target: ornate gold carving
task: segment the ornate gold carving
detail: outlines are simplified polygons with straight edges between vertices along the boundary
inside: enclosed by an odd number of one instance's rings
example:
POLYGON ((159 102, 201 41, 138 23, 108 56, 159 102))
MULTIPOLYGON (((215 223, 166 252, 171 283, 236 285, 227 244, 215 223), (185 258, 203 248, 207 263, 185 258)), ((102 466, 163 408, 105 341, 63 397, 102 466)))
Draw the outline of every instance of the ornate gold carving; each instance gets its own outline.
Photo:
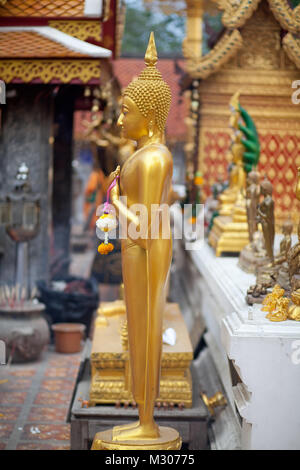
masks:
POLYGON ((3 80, 8 83, 15 79, 20 79, 26 83, 30 82, 35 79, 40 79, 44 83, 49 83, 52 79, 57 79, 64 83, 68 83, 74 79, 78 79, 85 83, 92 79, 100 79, 100 60, 80 60, 0 60, 0 75, 3 80))
MULTIPOLYGON (((133 403, 134 399, 132 393, 126 389, 125 380, 121 380, 103 377, 97 373, 93 376, 90 391, 89 403, 93 405, 100 404, 109 404, 115 402, 124 403, 129 402, 133 403)), ((192 407, 192 393, 190 372, 181 378, 167 379, 162 378, 160 382, 160 392, 159 397, 156 399, 156 403, 167 403, 182 404, 186 407, 192 407)))
POLYGON ((300 8, 299 4, 296 8, 292 9, 289 5, 287 0, 268 0, 271 9, 275 17, 282 27, 284 29, 292 33, 300 33, 300 8))
MULTIPOLYGON (((242 0, 238 2, 235 0, 217 0, 218 7, 224 11, 222 22, 226 28, 237 28, 242 27, 253 14, 261 0, 242 0)), ((300 9, 299 5, 293 9, 290 7, 287 0, 268 0, 269 5, 276 19, 280 24, 282 28, 290 32, 295 33, 300 32, 300 9)))
POLYGON ((220 9, 224 10, 224 13, 222 17, 222 22, 224 26, 231 29, 234 28, 238 28, 244 25, 247 20, 251 17, 253 13, 256 9, 260 1, 261 0, 242 0, 238 2, 235 0, 217 0, 218 5, 220 9))
POLYGON ((237 58, 238 64, 241 68, 247 69, 266 70, 278 70, 280 67, 280 56, 278 52, 280 49, 280 28, 278 27, 276 32, 272 29, 265 29, 259 28, 259 31, 246 26, 243 30, 242 33, 243 42, 245 46, 238 54, 237 58), (264 47, 257 47, 261 45, 262 43, 264 47))
POLYGON ((186 39, 183 42, 183 53, 187 60, 187 72, 194 78, 206 78, 213 73, 217 72, 218 70, 236 54, 237 50, 241 48, 243 43, 242 38, 238 30, 236 29, 230 32, 226 32, 222 38, 208 54, 200 58, 198 58, 188 46, 186 39))
MULTIPOLYGON (((130 385, 130 376, 129 357, 127 347, 127 333, 124 321, 124 315, 109 316, 109 324, 104 328, 99 328, 95 330, 90 360, 91 364, 91 381, 89 401, 92 406, 105 403, 126 403, 134 401, 130 385)), ((173 327, 178 334, 176 344, 172 347, 164 345, 162 354, 160 386, 160 396, 156 399, 156 403, 162 402, 178 404, 182 403, 186 407, 192 407, 192 385, 189 367, 193 357, 192 349, 186 328, 181 314, 177 304, 167 304, 164 316, 164 323, 173 327)), ((109 302, 100 306, 99 310, 104 311, 109 309, 109 302)), ((110 302, 112 309, 115 307, 114 302, 110 302)), ((120 308, 123 305, 119 301, 120 308)))
POLYGON ((94 38, 99 42, 102 38, 102 25, 99 20, 95 21, 96 20, 88 21, 83 21, 77 20, 79 21, 49 21, 49 26, 57 29, 65 33, 75 37, 82 40, 85 40, 89 38, 94 38))
POLYGON ((212 397, 208 397, 205 393, 202 393, 202 398, 210 413, 213 417, 215 414, 215 408, 220 407, 218 406, 223 406, 227 405, 227 401, 223 394, 220 392, 216 392, 212 397))
POLYGON ((299 69, 300 67, 300 38, 298 38, 294 36, 290 33, 289 33, 284 37, 283 42, 283 47, 288 56, 295 64, 299 69))

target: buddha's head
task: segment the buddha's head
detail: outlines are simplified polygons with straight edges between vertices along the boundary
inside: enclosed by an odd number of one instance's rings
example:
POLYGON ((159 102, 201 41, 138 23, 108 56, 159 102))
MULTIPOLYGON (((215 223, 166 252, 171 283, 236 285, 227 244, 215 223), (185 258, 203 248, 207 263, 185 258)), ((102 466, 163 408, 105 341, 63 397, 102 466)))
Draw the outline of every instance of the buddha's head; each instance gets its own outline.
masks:
POLYGON ((164 82, 160 73, 156 67, 157 55, 153 32, 152 31, 149 41, 145 57, 145 62, 146 66, 137 79, 132 81, 128 86, 123 93, 122 110, 118 120, 118 124, 122 129, 124 137, 134 140, 139 140, 143 137, 151 137, 154 135, 163 135, 171 101, 171 94, 169 86, 164 82))
POLYGON ((273 187, 271 183, 266 176, 265 177, 261 184, 261 193, 263 196, 267 196, 267 195, 271 196, 272 195, 273 187))
POLYGON ((249 185, 252 184, 258 184, 260 175, 258 171, 252 170, 248 175, 247 181, 249 185))

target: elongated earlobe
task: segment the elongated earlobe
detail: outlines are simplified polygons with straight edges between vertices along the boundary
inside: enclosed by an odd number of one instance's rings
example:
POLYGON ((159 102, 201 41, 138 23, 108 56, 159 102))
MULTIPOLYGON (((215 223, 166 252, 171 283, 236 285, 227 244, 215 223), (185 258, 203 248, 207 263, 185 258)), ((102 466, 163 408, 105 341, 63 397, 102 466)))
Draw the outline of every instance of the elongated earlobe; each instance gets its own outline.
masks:
POLYGON ((153 135, 153 123, 152 119, 149 123, 149 126, 148 135, 150 139, 153 135))

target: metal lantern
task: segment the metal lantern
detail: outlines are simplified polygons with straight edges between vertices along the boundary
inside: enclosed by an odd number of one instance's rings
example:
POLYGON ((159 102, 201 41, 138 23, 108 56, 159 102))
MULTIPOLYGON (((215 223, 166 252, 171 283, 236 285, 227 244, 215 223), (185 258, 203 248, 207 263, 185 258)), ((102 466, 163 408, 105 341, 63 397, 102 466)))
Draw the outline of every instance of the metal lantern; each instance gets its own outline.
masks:
POLYGON ((33 239, 37 235, 39 227, 40 211, 40 195, 32 192, 29 182, 29 170, 26 164, 22 163, 19 167, 16 175, 13 190, 7 195, 6 200, 7 206, 3 205, 2 214, 4 219, 8 220, 6 227, 6 231, 12 240, 16 242, 17 246, 17 254, 15 279, 16 283, 25 288, 27 294, 31 291, 28 266, 29 266, 28 249, 28 242, 33 239))
POLYGON ((29 182, 29 170, 26 164, 22 163, 19 167, 15 180, 13 191, 8 194, 7 198, 9 209, 8 208, 9 219, 6 228, 8 234, 15 242, 27 242, 32 239, 37 235, 39 226, 40 198, 39 194, 34 194, 31 189, 29 182))

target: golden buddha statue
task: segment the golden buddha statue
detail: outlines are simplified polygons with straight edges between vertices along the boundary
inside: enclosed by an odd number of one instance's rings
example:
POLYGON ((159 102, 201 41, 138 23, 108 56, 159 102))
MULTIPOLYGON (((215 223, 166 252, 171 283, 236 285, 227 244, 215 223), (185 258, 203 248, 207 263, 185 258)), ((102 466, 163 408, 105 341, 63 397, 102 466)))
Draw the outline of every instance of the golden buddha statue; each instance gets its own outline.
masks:
POLYGON ((290 301, 290 299, 286 297, 282 297, 277 300, 277 301, 275 309, 271 312, 266 315, 266 319, 267 318, 271 321, 275 322, 279 322, 287 320, 288 316, 288 309, 290 301))
MULTIPOLYGON (((129 357, 131 370, 133 395, 138 407, 139 421, 123 426, 119 426, 95 436, 92 449, 180 449, 181 441, 178 432, 170 428, 158 427, 153 418, 155 401, 159 392, 162 345, 162 322, 166 299, 166 292, 172 255, 172 243, 170 225, 168 239, 163 231, 161 217, 158 224, 158 232, 155 237, 151 237, 151 230, 155 216, 153 205, 167 204, 171 187, 173 167, 172 156, 165 145, 164 130, 171 100, 170 90, 156 67, 157 56, 153 32, 151 34, 145 57, 146 66, 137 79, 130 83, 124 91, 121 112, 118 121, 124 137, 137 141, 137 151, 124 163, 120 175, 120 186, 118 182, 111 191, 111 201, 121 222, 127 221, 129 237, 122 239, 122 268, 128 327, 129 357), (145 227, 141 212, 137 215, 132 209, 135 204, 140 204, 147 208, 148 222, 145 227), (132 236, 129 228, 133 228, 136 236, 132 236), (127 203, 122 199, 126 195, 127 203)), ((111 175, 111 181, 116 177, 114 171, 111 175)))
POLYGON ((230 216, 232 212, 232 209, 236 201, 241 190, 243 190, 245 186, 245 172, 243 166, 243 156, 245 149, 241 141, 241 134, 238 127, 240 117, 239 102, 240 91, 237 91, 230 100, 230 104, 231 114, 229 123, 233 134, 233 139, 229 154, 229 157, 232 162, 232 168, 230 172, 229 182, 229 186, 219 197, 220 204, 219 215, 230 216))
POLYGON ((271 293, 268 294, 262 302, 262 306, 261 310, 264 311, 268 311, 266 312, 272 313, 275 308, 276 308, 277 302, 279 299, 283 297, 285 291, 281 288, 279 284, 275 284, 275 285, 271 293))
POLYGON ((232 163, 232 168, 230 172, 230 177, 229 186, 219 197, 219 215, 215 217, 213 225, 209 235, 209 243, 215 250, 216 256, 220 256, 224 252, 239 252, 248 244, 249 240, 247 217, 247 211, 245 194, 246 178, 246 172, 244 168, 243 157, 245 151, 245 147, 242 141, 242 134, 239 128, 239 122, 241 118, 241 108, 239 104, 239 97, 240 93, 238 90, 231 99, 230 104, 231 115, 230 118, 230 125, 233 135, 230 150, 230 156, 232 163))

